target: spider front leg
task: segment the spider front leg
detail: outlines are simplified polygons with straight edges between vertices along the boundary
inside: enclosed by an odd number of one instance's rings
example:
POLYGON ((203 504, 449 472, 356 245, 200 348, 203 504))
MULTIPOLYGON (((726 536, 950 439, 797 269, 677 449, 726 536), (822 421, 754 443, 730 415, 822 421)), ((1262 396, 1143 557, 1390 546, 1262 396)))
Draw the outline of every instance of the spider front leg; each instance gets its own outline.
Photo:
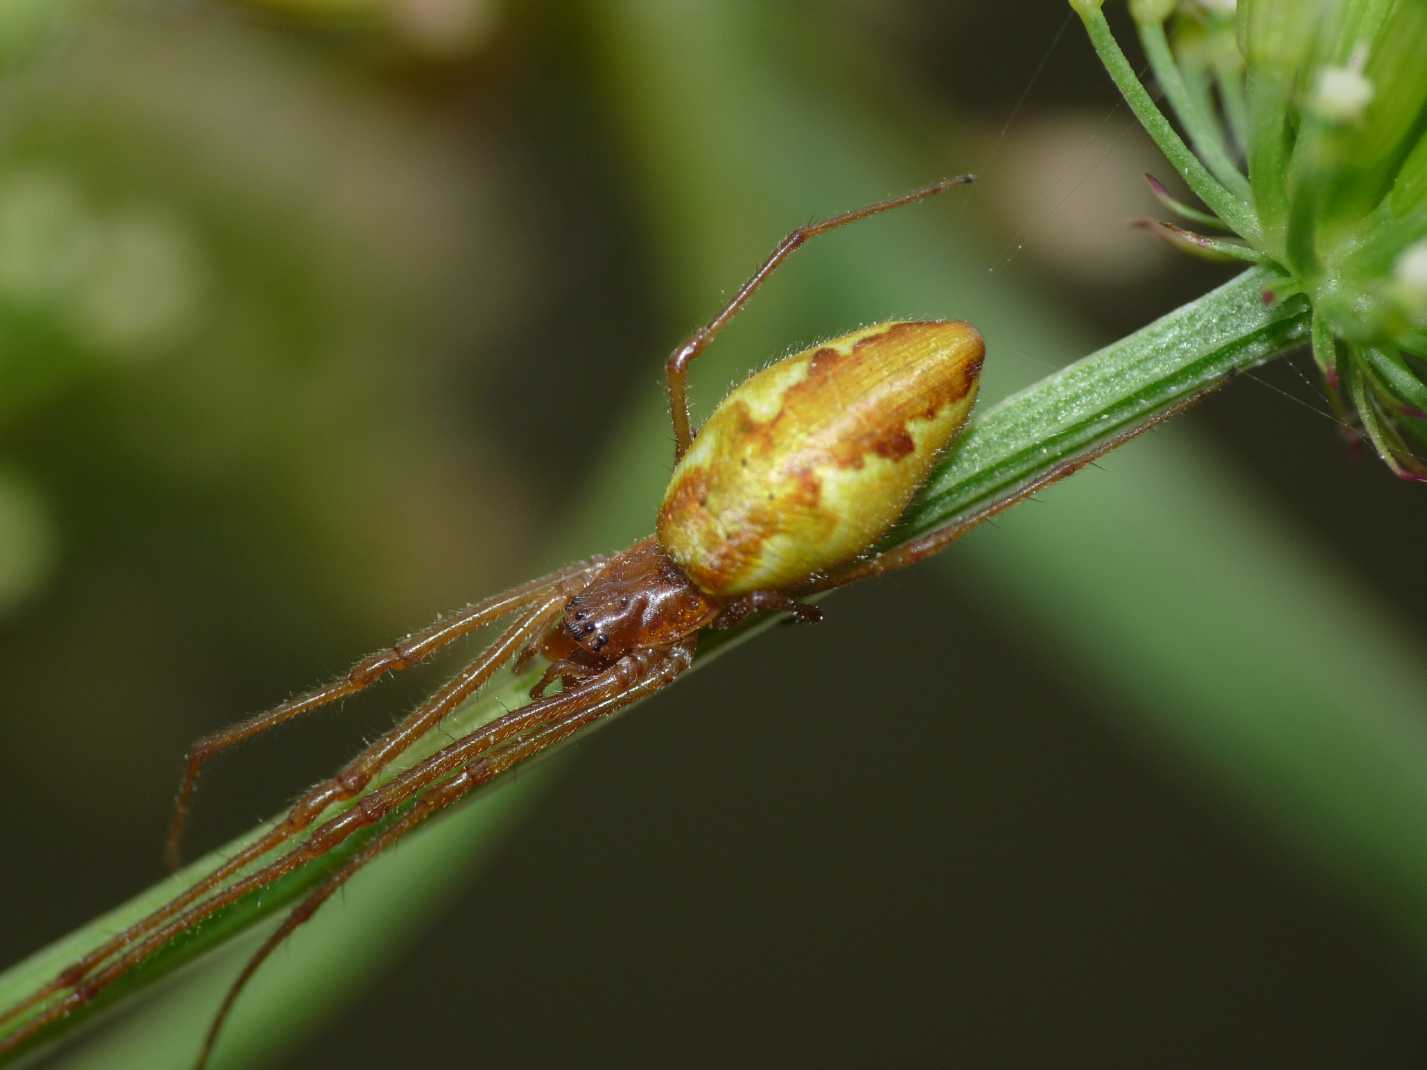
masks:
POLYGON ((587 577, 604 562, 601 558, 568 566, 450 614, 393 645, 361 659, 343 677, 327 685, 284 702, 264 712, 195 741, 185 757, 184 768, 165 843, 164 860, 170 870, 180 866, 180 848, 196 784, 203 766, 218 754, 297 717, 366 689, 387 673, 402 671, 425 660, 452 642, 526 606, 574 578, 587 577))
POLYGON ((388 673, 401 671, 424 661, 449 644, 539 599, 542 595, 574 578, 588 576, 604 562, 601 558, 565 567, 439 619, 429 626, 384 649, 363 658, 338 680, 315 690, 286 701, 262 713, 195 741, 185 756, 184 768, 165 842, 164 860, 169 869, 177 869, 181 862, 180 847, 198 777, 204 765, 220 753, 295 718, 366 689, 388 673))
POLYGON ((691 663, 696 642, 689 640, 664 650, 643 650, 630 655, 591 681, 590 686, 514 713, 504 720, 523 717, 531 723, 509 743, 461 766, 456 775, 429 788, 417 796, 412 808, 384 829, 302 901, 254 954, 229 990, 210 1027, 195 1069, 203 1070, 237 998, 267 958, 365 865, 435 816, 512 768, 523 764, 571 736, 673 682, 691 663), (543 706, 540 716, 532 717, 527 711, 543 706))
POLYGON ((954 186, 974 181, 973 175, 961 175, 944 179, 919 189, 795 229, 779 242, 763 263, 710 322, 699 329, 669 356, 666 363, 666 380, 675 440, 675 463, 681 459, 691 443, 693 435, 687 397, 687 369, 718 333, 743 307, 763 283, 792 253, 813 237, 883 212, 917 202, 940 193, 954 186))

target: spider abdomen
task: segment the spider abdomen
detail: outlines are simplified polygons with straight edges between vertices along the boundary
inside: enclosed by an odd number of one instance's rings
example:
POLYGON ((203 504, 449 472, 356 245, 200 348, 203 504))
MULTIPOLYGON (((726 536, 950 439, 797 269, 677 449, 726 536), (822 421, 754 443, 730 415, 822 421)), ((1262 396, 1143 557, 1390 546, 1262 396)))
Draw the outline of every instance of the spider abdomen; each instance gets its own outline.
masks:
POLYGON ((839 565, 867 550, 891 527, 966 418, 976 395, 985 345, 978 331, 968 323, 951 321, 899 322, 867 327, 790 356, 751 376, 726 397, 700 430, 674 472, 658 516, 657 535, 665 550, 703 591, 723 597, 792 585, 813 573, 839 565))

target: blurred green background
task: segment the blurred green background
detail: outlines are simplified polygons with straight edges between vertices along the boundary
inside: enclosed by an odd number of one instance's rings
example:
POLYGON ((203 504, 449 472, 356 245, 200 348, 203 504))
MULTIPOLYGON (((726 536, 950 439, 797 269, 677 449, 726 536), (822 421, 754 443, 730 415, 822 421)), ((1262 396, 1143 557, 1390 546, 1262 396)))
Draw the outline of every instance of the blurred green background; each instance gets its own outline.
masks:
MULTIPOLYGON (((970 318, 988 335, 987 398, 994 400, 1201 293, 1224 273, 1178 259, 1123 223, 1153 209, 1141 172, 1166 176, 1060 3, 501 4, 490 0, 281 0, 244 4, 11 1, 0 17, 0 673, 5 678, 0 963, 20 958, 151 882, 182 751, 193 738, 318 680, 444 610, 578 554, 615 549, 648 530, 670 460, 660 361, 793 225, 968 169, 979 185, 810 245, 728 332, 695 378, 696 405, 769 356, 881 317, 970 318)), ((1033 1064, 1082 1055, 1111 1066, 1402 1065, 1427 1048, 1427 835, 1418 797, 1365 798, 1353 780, 1412 783, 1427 754, 1421 534, 1427 499, 1344 446, 1302 358, 1239 381, 1182 420, 983 529, 938 563, 837 595, 822 627, 770 631, 518 785, 497 837, 448 874, 454 894, 397 890, 416 942, 389 944, 381 920, 346 934, 385 958, 352 1003, 311 1014, 279 1044, 272 1066, 369 1066, 460 1057, 539 1067, 573 1059, 641 1065, 1033 1064), (1401 767, 1333 769, 1386 751, 1401 767)), ((192 844, 207 849, 275 811, 433 685, 447 661, 231 755, 202 784, 192 844)), ((119 1049, 101 1032, 78 1057, 97 1065, 183 1065, 193 1047, 119 1049)))

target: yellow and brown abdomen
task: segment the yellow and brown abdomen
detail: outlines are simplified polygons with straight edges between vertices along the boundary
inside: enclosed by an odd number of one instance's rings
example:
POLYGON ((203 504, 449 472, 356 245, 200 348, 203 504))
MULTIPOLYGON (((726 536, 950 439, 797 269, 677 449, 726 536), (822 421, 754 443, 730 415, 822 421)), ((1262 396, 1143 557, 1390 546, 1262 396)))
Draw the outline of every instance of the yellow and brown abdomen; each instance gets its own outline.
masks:
POLYGON ((721 597, 788 586, 814 573, 849 561, 872 546, 894 524, 944 448, 965 421, 977 392, 985 345, 977 329, 963 322, 890 322, 865 328, 788 357, 753 375, 723 399, 675 469, 658 516, 657 537, 667 552, 704 591, 721 597))

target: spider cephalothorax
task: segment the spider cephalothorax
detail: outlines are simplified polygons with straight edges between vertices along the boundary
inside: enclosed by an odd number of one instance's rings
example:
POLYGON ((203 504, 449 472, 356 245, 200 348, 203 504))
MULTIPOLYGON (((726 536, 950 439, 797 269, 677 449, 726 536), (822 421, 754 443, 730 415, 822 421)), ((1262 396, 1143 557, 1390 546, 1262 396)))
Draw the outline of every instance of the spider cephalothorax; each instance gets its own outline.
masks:
POLYGON ((701 591, 667 555, 654 537, 644 539, 607 562, 584 589, 568 598, 562 619, 541 646, 551 665, 531 694, 537 698, 554 679, 561 678, 566 687, 614 664, 636 648, 664 648, 711 625, 722 609, 721 601, 701 591))

